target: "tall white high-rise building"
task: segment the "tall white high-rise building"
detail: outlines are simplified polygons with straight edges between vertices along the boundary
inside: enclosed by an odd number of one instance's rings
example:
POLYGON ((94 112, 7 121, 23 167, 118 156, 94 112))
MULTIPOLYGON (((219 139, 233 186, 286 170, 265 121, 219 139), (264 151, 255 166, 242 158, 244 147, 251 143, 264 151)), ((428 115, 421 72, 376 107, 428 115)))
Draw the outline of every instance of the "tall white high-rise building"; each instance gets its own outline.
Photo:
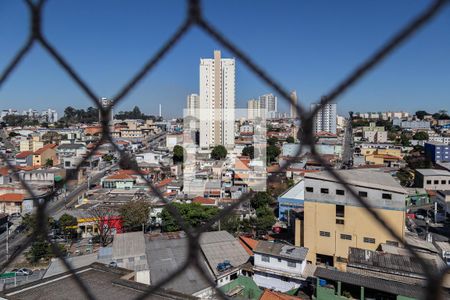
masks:
POLYGON ((221 51, 215 50, 213 58, 200 59, 200 148, 209 148, 218 145, 223 145, 228 148, 233 148, 235 135, 234 131, 235 111, 235 60, 228 58, 221 58, 221 51))
MULTIPOLYGON (((107 117, 107 123, 110 128, 110 131, 113 131, 113 119, 114 115, 113 110, 112 108, 114 104, 113 100, 106 98, 101 98, 100 100, 100 104, 103 109, 106 109, 111 108, 107 117)), ((99 121, 101 124, 103 120, 101 111, 99 111, 99 121)))
POLYGON ((200 98, 198 94, 192 93, 187 96, 187 101, 186 106, 187 112, 187 116, 192 116, 196 118, 199 118, 200 100, 200 98))
MULTIPOLYGON (((331 133, 336 134, 337 120, 337 107, 336 103, 329 103, 322 106, 314 116, 313 127, 314 133, 322 131, 331 133)), ((316 107, 321 105, 318 103, 312 103, 311 106, 311 110, 315 109, 316 107)))
POLYGON ((258 100, 254 99, 250 99, 247 103, 247 118, 250 120, 252 120, 258 117, 261 117, 260 110, 260 105, 258 100))
POLYGON ((298 118, 297 108, 298 100, 296 91, 292 91, 290 95, 291 96, 290 111, 290 118, 294 119, 298 118))
POLYGON ((57 111, 49 108, 50 109, 44 110, 43 110, 41 114, 41 119, 42 117, 43 121, 50 123, 54 123, 57 122, 58 118, 58 114, 57 111))
POLYGON ((260 109, 263 110, 265 109, 266 110, 268 115, 270 116, 275 114, 277 111, 277 97, 270 93, 271 94, 265 94, 259 97, 259 101, 260 109))

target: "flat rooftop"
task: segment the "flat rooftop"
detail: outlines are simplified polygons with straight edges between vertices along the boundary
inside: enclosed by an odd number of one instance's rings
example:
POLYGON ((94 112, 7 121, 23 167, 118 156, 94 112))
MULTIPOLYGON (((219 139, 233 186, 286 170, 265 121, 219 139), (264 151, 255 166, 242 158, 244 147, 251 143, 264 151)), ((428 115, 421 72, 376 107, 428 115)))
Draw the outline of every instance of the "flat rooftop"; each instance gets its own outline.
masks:
MULTIPOLYGON (((113 300, 132 299, 141 296, 149 286, 122 278, 132 272, 121 268, 110 268, 102 264, 94 263, 89 266, 82 268, 76 269, 75 272, 95 299, 106 300, 113 300)), ((71 273, 67 272, 66 273, 54 276, 17 287, 0 293, 0 297, 8 299, 35 299, 58 300, 62 299, 81 300, 87 299, 85 295, 82 291, 71 273)), ((198 299, 189 295, 166 290, 161 290, 145 298, 158 300, 167 299, 198 299)))
POLYGON ((258 242, 258 243, 253 252, 258 253, 266 254, 274 256, 286 258, 294 260, 301 260, 301 261, 305 260, 306 256, 308 252, 308 248, 301 247, 297 247, 290 245, 286 245, 281 243, 271 242, 262 240, 258 242))
MULTIPOLYGON (((369 187, 376 188, 383 190, 388 190, 399 193, 407 194, 407 192, 390 174, 375 170, 367 169, 352 169, 350 170, 336 170, 335 172, 346 182, 352 185, 369 187)), ((309 173, 305 173, 305 179, 316 179, 334 182, 339 183, 331 173, 327 171, 321 171, 323 172, 309 173)))
POLYGON ((421 174, 424 176, 450 176, 450 172, 446 170, 434 169, 416 169, 416 172, 421 174))

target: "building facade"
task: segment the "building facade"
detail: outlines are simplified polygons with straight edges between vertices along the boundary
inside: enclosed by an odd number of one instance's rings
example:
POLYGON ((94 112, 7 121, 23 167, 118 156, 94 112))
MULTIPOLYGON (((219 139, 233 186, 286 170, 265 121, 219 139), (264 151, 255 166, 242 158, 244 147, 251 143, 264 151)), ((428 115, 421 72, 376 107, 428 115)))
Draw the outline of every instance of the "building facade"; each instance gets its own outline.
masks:
POLYGON ((313 126, 314 133, 321 132, 321 131, 336 134, 337 122, 337 108, 336 103, 329 103, 322 106, 318 103, 312 103, 311 106, 311 110, 314 110, 317 106, 321 106, 321 107, 315 115, 314 117, 313 126))
POLYGON ((235 95, 235 60, 228 58, 221 58, 221 52, 216 50, 212 59, 200 59, 200 146, 205 149, 219 145, 223 145, 228 148, 234 147, 235 95))
MULTIPOLYGON (((370 214, 349 191, 330 174, 326 172, 305 174, 304 226, 304 244, 309 250, 307 259, 313 263, 329 265, 345 270, 349 247, 356 247, 375 251, 381 243, 388 243, 395 244, 399 242, 387 233, 373 218, 370 214)), ((348 183, 355 192, 369 204, 398 235, 403 238, 405 229, 405 200, 407 193, 389 174, 378 171, 353 169, 337 171, 339 175, 348 183)))
POLYGON ((448 143, 434 142, 428 142, 426 143, 425 144, 425 153, 428 158, 434 163, 439 162, 446 162, 450 161, 450 146, 448 143))

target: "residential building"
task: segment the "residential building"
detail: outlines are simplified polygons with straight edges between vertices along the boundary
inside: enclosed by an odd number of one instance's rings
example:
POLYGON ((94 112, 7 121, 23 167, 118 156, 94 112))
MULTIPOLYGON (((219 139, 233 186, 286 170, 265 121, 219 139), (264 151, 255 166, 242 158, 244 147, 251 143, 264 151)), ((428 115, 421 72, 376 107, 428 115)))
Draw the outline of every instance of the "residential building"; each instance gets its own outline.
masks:
POLYGON ((422 188, 428 190, 450 190, 450 172, 446 170, 434 169, 415 169, 415 187, 422 188))
POLYGON ((57 147, 56 152, 59 158, 66 157, 71 157, 73 156, 80 157, 86 154, 87 152, 87 148, 85 144, 79 143, 62 143, 57 147))
POLYGON ((314 134, 315 133, 322 131, 331 133, 336 135, 337 125, 337 107, 336 103, 330 103, 323 105, 319 103, 315 103, 311 104, 312 112, 317 107, 321 107, 314 116, 313 125, 314 134))
POLYGON ((450 144, 446 143, 438 142, 426 142, 424 147, 426 156, 434 163, 439 162, 450 162, 450 144))
POLYGON ((302 276, 306 267, 306 257, 308 252, 307 248, 291 246, 280 243, 265 241, 261 240, 253 250, 254 254, 254 274, 253 279, 258 286, 282 292, 285 292, 300 287, 306 278, 302 276))
POLYGON ((30 139, 23 139, 21 140, 19 145, 19 149, 21 152, 26 151, 36 151, 44 146, 44 143, 37 138, 35 137, 34 137, 30 139))
POLYGON ((32 151, 25 151, 18 153, 16 156, 16 166, 24 167, 27 166, 32 166, 33 164, 33 160, 34 152, 32 151))
POLYGON ((50 109, 44 110, 42 111, 41 116, 42 120, 48 123, 56 123, 58 120, 58 115, 57 111, 49 108, 50 109))
POLYGON ((56 144, 48 144, 33 153, 33 166, 41 166, 46 165, 49 160, 53 161, 53 165, 56 165, 58 162, 58 158, 56 154, 56 150, 55 150, 57 146, 56 144))
POLYGON ((0 195, 0 213, 12 214, 15 213, 21 213, 22 211, 22 204, 24 200, 25 196, 24 194, 14 193, 8 193, 0 195))
POLYGON ((200 98, 198 94, 192 93, 194 94, 189 94, 187 97, 187 107, 186 105, 187 111, 187 115, 190 116, 194 117, 198 119, 199 117, 200 102, 200 98))
POLYGON ((409 129, 413 130, 424 129, 430 129, 430 121, 422 120, 405 120, 403 121, 399 119, 394 119, 393 121, 393 125, 395 126, 399 126, 403 129, 409 129))
MULTIPOLYGON (((394 237, 387 233, 351 193, 328 172, 305 173, 304 227, 304 246, 309 248, 308 261, 318 264, 322 263, 344 269, 347 258, 349 247, 356 247, 374 250, 382 243, 397 243, 394 237)), ((335 171, 347 184, 377 212, 399 237, 403 238, 405 230, 405 200, 408 192, 387 173, 365 169, 335 171)), ((301 236, 295 239, 301 240, 301 236)))
POLYGON ((258 100, 254 99, 250 99, 247 103, 247 117, 249 120, 253 120, 258 117, 261 117, 260 103, 258 100))
POLYGON ((291 96, 290 111, 290 118, 294 119, 298 118, 298 110, 297 112, 298 99, 296 91, 292 91, 290 95, 291 96))
POLYGON ((296 210, 303 209, 304 201, 304 180, 301 180, 293 186, 284 193, 277 198, 278 205, 279 209, 278 219, 285 222, 290 223, 291 219, 291 210, 296 210))
POLYGON ((259 108, 261 111, 265 111, 268 117, 273 116, 277 113, 278 109, 277 101, 277 97, 270 93, 271 94, 265 94, 261 96, 259 96, 259 108))
POLYGON ((213 232, 206 232, 201 235, 199 240, 201 251, 211 272, 214 276, 217 287, 220 287, 235 279, 242 274, 242 266, 249 261, 250 256, 236 239, 232 235, 225 231, 215 231, 213 232), (224 270, 219 267, 219 264, 223 263, 227 260, 231 266, 224 270))
POLYGON ((235 136, 234 134, 235 108, 235 60, 228 58, 221 58, 221 52, 216 50, 213 59, 200 59, 200 146, 205 149, 219 145, 223 145, 228 148, 233 148, 235 136))
POLYGON ((101 110, 100 112, 99 110, 99 122, 102 126, 103 124, 103 123, 109 127, 111 132, 115 131, 114 130, 113 120, 114 116, 114 112, 112 107, 114 106, 114 101, 110 99, 106 98, 102 98, 98 101, 100 102, 100 106, 105 110, 110 109, 110 110, 107 116, 104 117, 106 118, 104 121, 101 110))
MULTIPOLYGON (((147 235, 145 240, 147 257, 150 273, 151 284, 157 283, 178 268, 182 266, 189 257, 189 241, 184 232, 168 232, 166 233, 154 233, 147 235)), ((196 267, 191 263, 184 272, 180 272, 177 276, 168 281, 164 286, 164 288, 181 293, 198 297, 197 299, 209 299, 214 294, 214 290, 196 267)), ((206 270, 210 269, 202 255, 199 255, 199 264, 206 270)), ((211 280, 215 280, 210 271, 205 273, 211 280)))
POLYGON ((362 127, 363 138, 368 142, 371 143, 386 143, 387 141, 387 130, 386 132, 384 126, 376 126, 376 122, 371 122, 369 126, 366 126, 362 127))

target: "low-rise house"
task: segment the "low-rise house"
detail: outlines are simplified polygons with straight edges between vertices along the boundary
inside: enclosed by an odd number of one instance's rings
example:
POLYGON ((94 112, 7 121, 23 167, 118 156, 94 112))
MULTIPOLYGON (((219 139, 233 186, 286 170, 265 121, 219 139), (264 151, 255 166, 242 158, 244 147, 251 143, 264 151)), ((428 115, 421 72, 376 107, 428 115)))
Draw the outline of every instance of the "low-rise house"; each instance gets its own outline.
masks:
POLYGON ((34 152, 30 151, 25 151, 18 153, 16 156, 16 166, 20 166, 23 167, 28 166, 32 166, 33 164, 33 158, 34 152))
POLYGON ((56 151, 59 158, 76 156, 80 157, 86 154, 87 152, 87 148, 85 144, 77 143, 65 143, 60 145, 59 145, 56 151))
POLYGON ((306 279, 303 275, 307 265, 306 256, 308 252, 308 248, 301 247, 297 247, 280 243, 264 241, 259 241, 258 244, 254 250, 254 279, 258 286, 279 291, 284 292, 301 287, 306 279))
POLYGON ((218 288, 232 281, 242 274, 242 266, 248 262, 250 256, 236 239, 232 235, 225 231, 216 231, 212 232, 206 232, 201 235, 199 240, 201 251, 205 258, 211 272, 214 276, 218 288))
POLYGON ((450 190, 450 171, 445 170, 433 169, 416 169, 415 176, 415 187, 422 188, 428 190, 450 190))
POLYGON ((12 183, 13 179, 13 177, 9 172, 9 168, 7 167, 1 167, 0 170, 0 185, 9 184, 7 183, 12 183))
POLYGON ((57 165, 58 161, 55 148, 58 145, 54 144, 48 144, 34 152, 33 157, 33 166, 41 166, 46 165, 46 164, 50 159, 53 163, 53 165, 57 165))
POLYGON ((0 212, 3 213, 10 214, 17 213, 21 213, 22 211, 22 204, 24 200, 25 196, 24 194, 12 193, 5 193, 7 194, 0 195, 0 212))

